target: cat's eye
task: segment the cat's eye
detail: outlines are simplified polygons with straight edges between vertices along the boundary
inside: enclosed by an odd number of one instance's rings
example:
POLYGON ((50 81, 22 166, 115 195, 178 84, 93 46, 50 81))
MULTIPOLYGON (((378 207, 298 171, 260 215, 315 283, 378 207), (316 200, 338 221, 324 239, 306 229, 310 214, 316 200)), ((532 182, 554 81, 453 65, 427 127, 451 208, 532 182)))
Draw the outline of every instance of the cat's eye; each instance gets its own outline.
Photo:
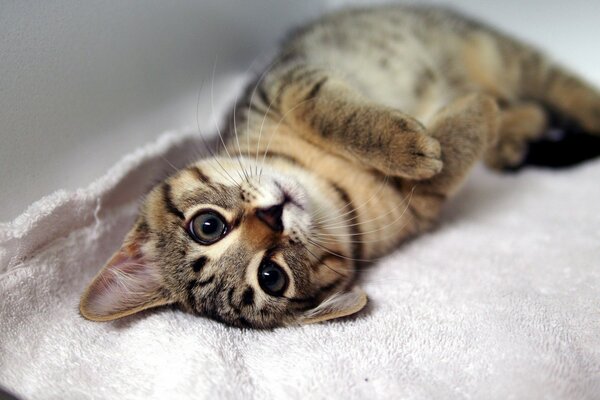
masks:
POLYGON ((258 277, 259 284, 263 291, 270 295, 280 297, 288 286, 288 277, 282 268, 274 262, 269 260, 263 260, 259 268, 258 277))
POLYGON ((205 211, 196 215, 189 223, 188 230, 193 239, 202 244, 206 245, 215 243, 223 237, 227 232, 227 225, 223 217, 219 214, 213 211, 205 211))

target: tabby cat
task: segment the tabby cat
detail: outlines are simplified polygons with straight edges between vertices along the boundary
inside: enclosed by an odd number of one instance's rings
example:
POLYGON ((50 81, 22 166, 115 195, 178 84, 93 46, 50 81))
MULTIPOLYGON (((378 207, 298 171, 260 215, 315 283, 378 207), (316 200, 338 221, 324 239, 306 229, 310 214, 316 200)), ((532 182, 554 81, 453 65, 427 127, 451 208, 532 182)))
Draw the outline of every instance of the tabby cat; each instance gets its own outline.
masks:
POLYGON ((576 121, 587 132, 600 134, 600 93, 577 77, 555 65, 535 49, 446 9, 390 5, 372 8, 345 10, 325 17, 296 31, 286 42, 270 66, 247 89, 242 103, 237 104, 221 154, 191 164, 151 189, 125 242, 84 292, 79 309, 84 317, 96 321, 112 320, 156 306, 175 304, 187 311, 239 327, 266 328, 322 321, 354 314, 364 307, 368 298, 357 285, 356 275, 365 262, 387 254, 408 238, 432 228, 446 199, 455 193, 473 165, 480 159, 493 168, 516 166, 522 161, 529 143, 547 131, 547 106, 576 121))

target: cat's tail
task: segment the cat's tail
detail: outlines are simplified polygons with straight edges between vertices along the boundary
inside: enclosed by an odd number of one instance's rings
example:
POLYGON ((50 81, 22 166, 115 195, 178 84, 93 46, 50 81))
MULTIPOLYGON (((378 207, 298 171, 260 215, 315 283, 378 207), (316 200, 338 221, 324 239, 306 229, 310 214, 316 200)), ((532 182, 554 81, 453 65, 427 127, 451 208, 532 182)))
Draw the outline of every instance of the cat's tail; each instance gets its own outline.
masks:
POLYGON ((554 63, 540 53, 533 51, 522 55, 520 62, 521 71, 520 78, 520 97, 535 100, 546 106, 551 110, 559 113, 579 124, 582 129, 591 134, 600 135, 600 91, 573 73, 554 63))
POLYGON ((527 164, 554 166, 566 166, 575 164, 581 161, 600 156, 600 91, 575 74, 550 61, 546 56, 534 51, 525 51, 520 53, 520 98, 536 101, 546 109, 548 117, 548 132, 541 140, 530 144, 525 162, 527 164))

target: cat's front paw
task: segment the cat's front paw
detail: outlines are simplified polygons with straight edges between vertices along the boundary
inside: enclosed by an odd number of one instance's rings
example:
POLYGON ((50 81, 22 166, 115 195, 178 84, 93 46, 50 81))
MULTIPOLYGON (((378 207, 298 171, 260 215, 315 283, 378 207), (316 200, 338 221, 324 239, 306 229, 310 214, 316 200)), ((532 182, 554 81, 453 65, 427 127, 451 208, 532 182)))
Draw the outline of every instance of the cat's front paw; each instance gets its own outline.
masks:
POLYGON ((441 147, 438 141, 427 133, 426 128, 414 119, 404 116, 391 115, 388 119, 380 120, 378 128, 385 133, 385 144, 375 156, 372 161, 378 169, 387 175, 396 176, 414 180, 428 179, 440 172, 443 165, 441 158, 441 147))
POLYGON ((439 141, 423 132, 416 132, 414 133, 404 133, 395 137, 391 144, 389 156, 390 160, 390 168, 388 174, 414 180, 419 180, 431 178, 442 170, 443 164, 441 157, 441 147, 439 141))
POLYGON ((441 147, 438 141, 430 135, 425 127, 417 120, 399 111, 388 108, 370 108, 363 112, 363 121, 369 121, 365 124, 358 125, 356 141, 346 149, 362 162, 386 175, 400 177, 413 180, 421 180, 430 178, 441 171, 443 164, 441 157, 441 147))

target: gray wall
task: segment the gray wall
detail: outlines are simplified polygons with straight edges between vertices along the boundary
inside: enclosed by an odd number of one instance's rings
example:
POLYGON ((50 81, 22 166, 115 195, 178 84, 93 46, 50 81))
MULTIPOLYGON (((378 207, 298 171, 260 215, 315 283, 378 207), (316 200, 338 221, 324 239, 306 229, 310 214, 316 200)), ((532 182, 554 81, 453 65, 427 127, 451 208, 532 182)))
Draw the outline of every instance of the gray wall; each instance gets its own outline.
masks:
POLYGON ((217 80, 224 72, 248 67, 257 54, 263 54, 288 27, 308 16, 317 14, 318 3, 270 0, 248 1, 217 0, 211 1, 69 1, 0 1, 0 184, 1 188, 0 220, 10 220, 32 202, 59 188, 78 188, 99 176, 127 152, 159 135, 164 130, 177 128, 194 120, 197 93, 203 81, 211 78, 215 62, 217 80))
MULTIPOLYGON (((57 189, 82 187, 100 175, 126 153, 159 135, 162 131, 194 123, 197 92, 202 82, 210 79, 216 61, 218 80, 228 72, 246 70, 256 56, 265 54, 288 27, 346 1, 270 0, 236 1, 228 0, 180 1, 82 1, 62 0, 33 2, 0 0, 0 188, 0 220, 11 220, 32 202, 57 189)), ((452 3, 547 49, 558 58, 596 83, 600 83, 600 52, 598 52, 600 1, 541 2, 459 0, 452 3)))

